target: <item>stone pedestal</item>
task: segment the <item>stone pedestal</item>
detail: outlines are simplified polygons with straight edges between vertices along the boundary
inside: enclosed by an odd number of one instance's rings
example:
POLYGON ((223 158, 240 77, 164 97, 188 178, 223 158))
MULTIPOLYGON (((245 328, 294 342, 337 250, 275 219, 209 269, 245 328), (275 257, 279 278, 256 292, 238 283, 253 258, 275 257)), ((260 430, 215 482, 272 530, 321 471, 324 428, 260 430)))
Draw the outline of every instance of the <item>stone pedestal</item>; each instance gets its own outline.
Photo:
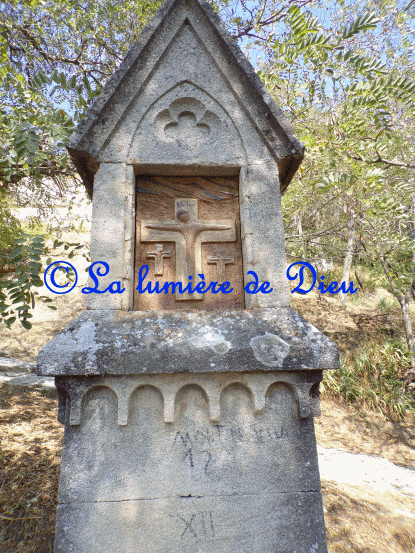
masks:
POLYGON ((211 6, 203 0, 166 0, 139 38, 69 140, 67 148, 93 201, 91 257, 99 277, 99 289, 89 287, 88 309, 40 352, 38 363, 39 375, 55 376, 60 399, 60 420, 65 423, 55 553, 323 553, 327 550, 312 416, 318 414, 318 386, 323 370, 338 367, 338 352, 334 344, 289 308, 281 197, 304 156, 304 147, 211 6), (141 289, 141 270, 148 270, 148 281, 160 283, 159 294, 141 289), (184 286, 207 281, 210 289, 170 289, 178 280, 184 286))
POLYGON ((337 364, 337 351, 330 341, 290 309, 220 313, 148 313, 86 312, 42 350, 38 361, 42 374, 55 374, 60 401, 59 419, 65 424, 58 511, 55 553, 153 553, 157 552, 250 553, 319 553, 327 551, 313 419, 319 412, 318 386, 323 374, 317 363, 337 364))

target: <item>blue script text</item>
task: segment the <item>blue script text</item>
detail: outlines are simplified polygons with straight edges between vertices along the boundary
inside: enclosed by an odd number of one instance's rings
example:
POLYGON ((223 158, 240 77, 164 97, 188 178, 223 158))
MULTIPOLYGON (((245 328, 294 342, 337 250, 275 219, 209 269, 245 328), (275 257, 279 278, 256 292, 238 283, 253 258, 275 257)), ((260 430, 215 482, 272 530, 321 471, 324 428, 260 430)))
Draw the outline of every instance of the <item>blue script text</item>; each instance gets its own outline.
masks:
MULTIPOLYGON (((315 268, 310 263, 303 261, 298 261, 290 265, 287 270, 287 278, 292 281, 297 279, 299 276, 299 284, 293 289, 291 293, 297 292, 301 294, 308 294, 314 287, 317 280, 317 273, 315 268), (312 285, 307 289, 302 288, 305 279, 304 276, 304 271, 306 268, 310 270, 313 280, 312 285), (300 266, 299 272, 294 275, 290 275, 290 269, 296 265, 300 266)), ((353 294, 357 292, 358 288, 354 289, 352 280, 347 290, 346 285, 343 281, 337 290, 336 288, 339 284, 338 282, 334 281, 328 284, 326 288, 324 286, 324 275, 320 277, 321 281, 317 289, 322 293, 329 293, 336 294, 340 292, 344 294, 348 293, 353 294)))

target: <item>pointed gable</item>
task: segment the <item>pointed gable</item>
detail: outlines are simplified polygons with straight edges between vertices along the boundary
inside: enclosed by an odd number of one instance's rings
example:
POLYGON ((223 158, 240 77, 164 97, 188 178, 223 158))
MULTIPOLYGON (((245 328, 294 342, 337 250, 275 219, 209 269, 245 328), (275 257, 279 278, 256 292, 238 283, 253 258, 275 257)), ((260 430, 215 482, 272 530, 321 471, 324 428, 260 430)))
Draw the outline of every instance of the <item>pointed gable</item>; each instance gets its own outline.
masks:
POLYGON ((219 166, 226 170, 249 164, 252 159, 273 158, 278 166, 281 192, 285 190, 302 160, 304 148, 294 135, 292 129, 244 55, 226 30, 210 5, 201 0, 167 0, 142 33, 68 142, 67 147, 91 197, 94 176, 101 162, 121 162, 137 166, 219 166))

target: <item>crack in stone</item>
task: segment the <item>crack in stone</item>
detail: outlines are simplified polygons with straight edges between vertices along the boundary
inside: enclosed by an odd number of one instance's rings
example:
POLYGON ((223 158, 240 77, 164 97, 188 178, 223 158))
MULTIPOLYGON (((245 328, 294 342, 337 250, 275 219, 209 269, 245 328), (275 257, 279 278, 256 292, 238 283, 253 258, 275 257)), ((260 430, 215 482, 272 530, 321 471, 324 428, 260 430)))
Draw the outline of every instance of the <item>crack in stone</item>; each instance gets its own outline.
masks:
POLYGON ((67 505, 71 506, 88 504, 111 503, 122 503, 148 501, 159 501, 175 499, 203 499, 220 498, 243 497, 262 497, 284 495, 290 494, 293 495, 313 493, 320 493, 320 489, 312 489, 314 490, 284 491, 280 491, 269 494, 243 493, 223 494, 198 496, 200 495, 175 496, 171 496, 147 498, 124 499, 114 500, 77 501, 63 502, 58 502, 59 507, 67 505))

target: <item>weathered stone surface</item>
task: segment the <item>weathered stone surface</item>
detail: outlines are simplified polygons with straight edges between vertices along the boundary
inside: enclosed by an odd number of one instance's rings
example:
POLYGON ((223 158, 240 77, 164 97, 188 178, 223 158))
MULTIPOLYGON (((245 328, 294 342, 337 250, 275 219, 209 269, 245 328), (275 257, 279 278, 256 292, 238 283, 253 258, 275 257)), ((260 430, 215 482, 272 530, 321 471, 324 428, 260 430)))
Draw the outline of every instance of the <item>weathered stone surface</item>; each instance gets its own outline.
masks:
POLYGON ((313 370, 337 368, 339 364, 337 347, 325 336, 291 309, 262 309, 251 311, 213 312, 147 312, 87 311, 75 320, 60 334, 41 350, 38 359, 38 375, 70 375, 125 374, 224 371, 313 370))
POLYGON ((167 0, 125 59, 70 140, 68 149, 91 196, 95 175, 91 252, 92 262, 105 261, 111 272, 100 284, 100 291, 112 281, 120 281, 125 293, 90 295, 88 309, 39 353, 38 375, 55 376, 59 399, 59 420, 65 424, 55 552, 60 553, 183 553, 327 553, 312 416, 319 414, 318 386, 324 369, 337 368, 339 363, 336 345, 289 308, 281 197, 303 156, 303 147, 251 67, 208 4, 201 0, 167 0), (134 249, 137 253, 136 265, 154 259, 154 275, 163 276, 165 259, 171 259, 170 273, 183 277, 203 269, 220 254, 234 260, 240 298, 226 308, 221 303, 216 311, 175 310, 175 302, 197 303, 201 298, 173 297, 164 312, 156 300, 153 305, 133 304, 134 249), (267 280, 274 291, 252 295, 242 289, 254 278, 248 271, 256 272, 260 285, 267 280), (233 180, 231 192, 222 177, 233 180), (213 178, 217 180, 206 187, 201 183, 213 178), (150 185, 139 188, 145 178, 150 185))
MULTIPOLYGON (((135 179, 133 167, 123 163, 117 164, 103 163, 95 176, 95 193, 93 205, 91 232, 91 260, 105 262, 109 264, 109 273, 99 278, 100 290, 105 290, 112 281, 119 281, 125 289, 124 294, 99 294, 95 293, 87 295, 87 309, 128 309, 132 307, 133 270, 134 258, 134 232, 135 226, 132 217, 134 209, 135 179)), ((89 287, 94 286, 90 278, 89 287)), ((99 272, 104 273, 102 264, 99 272)))
MULTIPOLYGON (((267 553, 271 551, 326 552, 324 526, 312 414, 300 417, 296 397, 305 384, 302 373, 276 373, 262 374, 147 375, 128 377, 56 378, 59 394, 71 399, 61 405, 61 414, 66 420, 60 484, 56 551, 87 553, 130 551, 146 553, 157 551, 190 551, 267 553), (74 420, 72 410, 78 411, 79 401, 82 405, 78 420, 74 420), (174 408, 166 423, 166 403, 174 408), (120 421, 120 408, 129 417, 120 421)), ((317 403, 316 390, 322 374, 318 372, 309 376, 307 397, 317 403)))
POLYGON ((259 492, 253 496, 235 495, 211 499, 193 498, 158 499, 115 502, 58 505, 55 553, 141 553, 193 553, 197 552, 224 553, 327 553, 321 495, 319 492, 271 494, 271 496, 259 492))
MULTIPOLYGON (((193 156, 172 144, 168 150, 170 163, 176 164, 194 165, 204 159, 205 165, 241 167, 246 150, 253 150, 253 141, 249 139, 242 149, 238 128, 240 120, 252 121, 251 125, 263 145, 263 153, 257 152, 256 159, 263 159, 266 151, 277 160, 282 191, 287 187, 303 156, 303 146, 295 137, 291 127, 250 64, 208 3, 201 0, 167 0, 143 32, 69 141, 68 148, 90 194, 93 188, 93 176, 102 161, 152 164, 160 165, 164 160, 164 149, 154 148, 153 133, 140 142, 140 148, 130 147, 146 125, 145 118, 176 107, 170 105, 178 98, 191 99, 193 111, 207 109, 218 117, 226 113, 222 119, 225 141, 216 140, 203 150, 204 146, 193 156)), ((211 118, 212 126, 217 121, 211 118)))

